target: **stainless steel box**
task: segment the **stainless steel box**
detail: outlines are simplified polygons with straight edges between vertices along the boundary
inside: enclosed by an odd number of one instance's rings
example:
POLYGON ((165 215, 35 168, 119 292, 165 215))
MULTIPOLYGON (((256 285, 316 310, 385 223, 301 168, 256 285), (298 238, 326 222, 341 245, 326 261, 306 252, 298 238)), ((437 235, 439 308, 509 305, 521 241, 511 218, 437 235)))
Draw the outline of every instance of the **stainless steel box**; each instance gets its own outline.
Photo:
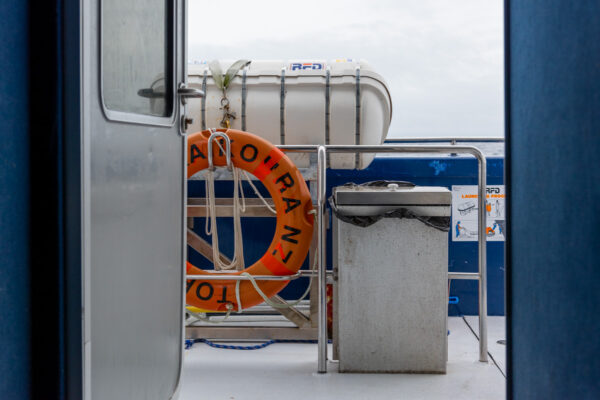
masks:
MULTIPOLYGON (((333 260, 338 279, 334 291, 334 356, 338 355, 340 372, 445 373, 447 360, 448 243, 448 233, 430 226, 418 219, 410 218, 384 218, 366 228, 344 222, 333 216, 333 260)), ((451 193, 445 188, 433 187, 396 188, 337 187, 334 194, 339 213, 346 216, 371 215, 403 208, 422 216, 450 217, 451 193)))

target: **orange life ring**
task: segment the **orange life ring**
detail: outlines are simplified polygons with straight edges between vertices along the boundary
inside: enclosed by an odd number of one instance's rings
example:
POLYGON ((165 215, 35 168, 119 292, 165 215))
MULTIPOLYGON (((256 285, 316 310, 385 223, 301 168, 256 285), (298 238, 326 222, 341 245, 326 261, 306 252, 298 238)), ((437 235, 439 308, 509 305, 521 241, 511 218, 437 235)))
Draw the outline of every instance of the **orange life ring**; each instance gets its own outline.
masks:
MULTIPOLYGON (((273 199, 277 215, 276 231, 273 239, 266 253, 256 263, 242 271, 235 272, 239 275, 244 272, 254 275, 290 275, 297 272, 306 258, 312 237, 314 218, 310 212, 313 208, 309 191, 302 175, 290 159, 280 150, 267 141, 257 136, 246 132, 230 129, 218 129, 227 134, 231 142, 231 162, 235 166, 251 173, 261 180, 273 199)), ((232 306, 238 310, 236 298, 236 281, 226 280, 188 280, 186 287, 186 300, 188 305, 208 310, 223 311, 232 306)), ((188 178, 202 170, 208 168, 208 141, 211 131, 203 131, 188 136, 188 178)), ((248 308, 263 302, 262 298, 249 281, 242 281, 239 288, 241 308, 248 308)), ((268 297, 272 297, 285 287, 290 281, 257 281, 258 286, 268 297)), ((219 149, 215 140, 213 144, 213 161, 215 166, 226 166, 226 156, 219 149)), ((187 262, 187 273, 196 275, 211 274, 216 272, 203 270, 187 262)))

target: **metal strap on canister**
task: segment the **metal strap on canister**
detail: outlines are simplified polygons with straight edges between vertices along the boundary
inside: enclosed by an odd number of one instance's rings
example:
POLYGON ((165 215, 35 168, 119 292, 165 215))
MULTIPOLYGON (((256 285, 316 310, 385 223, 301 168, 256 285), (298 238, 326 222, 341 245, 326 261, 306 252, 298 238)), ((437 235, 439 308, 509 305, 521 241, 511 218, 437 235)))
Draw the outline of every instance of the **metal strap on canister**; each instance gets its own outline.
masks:
POLYGON ((280 144, 283 145, 285 144, 285 67, 282 67, 281 72, 281 79, 280 102, 280 144))
POLYGON ((204 70, 202 84, 202 90, 205 94, 201 99, 201 128, 202 130, 206 130, 206 97, 206 90, 207 78, 208 68, 205 68, 204 70))
MULTIPOLYGON (((331 67, 327 65, 326 74, 326 80, 325 103, 325 144, 328 145, 330 144, 330 119, 331 109, 330 105, 331 99, 331 86, 330 82, 331 74, 331 67)), ((330 167, 330 162, 331 162, 330 158, 327 158, 327 167, 330 167)))
POLYGON ((247 88, 246 84, 247 76, 247 72, 248 66, 245 66, 242 72, 242 88, 241 111, 241 129, 242 131, 246 131, 246 110, 247 88))
POLYGON ((330 66, 327 66, 326 73, 326 79, 325 102, 325 144, 328 145, 330 144, 330 93, 331 89, 330 82, 331 71, 330 66))
MULTIPOLYGON (((360 145, 361 143, 360 137, 361 133, 360 129, 361 123, 361 101, 360 78, 360 65, 356 66, 355 78, 356 94, 355 101, 356 105, 355 110, 355 145, 360 145)), ((355 155, 355 169, 359 169, 360 163, 360 156, 357 152, 355 155)))

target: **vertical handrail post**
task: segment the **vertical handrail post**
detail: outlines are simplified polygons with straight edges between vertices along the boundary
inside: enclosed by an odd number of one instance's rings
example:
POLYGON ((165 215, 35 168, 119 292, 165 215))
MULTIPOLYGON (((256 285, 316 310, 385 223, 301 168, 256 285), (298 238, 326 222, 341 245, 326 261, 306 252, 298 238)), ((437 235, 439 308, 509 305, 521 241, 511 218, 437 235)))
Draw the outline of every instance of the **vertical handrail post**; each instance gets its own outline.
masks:
POLYGON ((487 234, 486 230, 487 224, 486 218, 487 212, 486 206, 487 186, 486 176, 487 177, 485 156, 478 150, 474 154, 478 161, 478 205, 479 211, 478 215, 479 219, 478 224, 478 244, 479 292, 479 360, 482 362, 488 362, 487 341, 487 259, 486 255, 487 245, 487 234))
POLYGON ((317 206, 318 242, 318 345, 318 373, 327 373, 327 345, 328 341, 327 334, 327 307, 326 284, 326 266, 324 257, 325 241, 326 236, 324 218, 326 191, 326 150, 325 146, 319 146, 317 150, 317 206))

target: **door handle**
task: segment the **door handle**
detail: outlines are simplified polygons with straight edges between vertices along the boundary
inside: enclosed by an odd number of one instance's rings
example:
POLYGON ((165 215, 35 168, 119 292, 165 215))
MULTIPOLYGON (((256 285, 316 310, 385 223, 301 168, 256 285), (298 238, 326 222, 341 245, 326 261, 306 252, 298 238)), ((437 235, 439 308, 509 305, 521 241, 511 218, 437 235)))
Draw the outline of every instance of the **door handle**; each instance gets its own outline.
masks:
POLYGON ((205 93, 201 90, 199 89, 188 87, 185 83, 181 83, 178 89, 177 93, 181 100, 182 104, 186 105, 186 99, 189 98, 200 98, 204 97, 205 93))

